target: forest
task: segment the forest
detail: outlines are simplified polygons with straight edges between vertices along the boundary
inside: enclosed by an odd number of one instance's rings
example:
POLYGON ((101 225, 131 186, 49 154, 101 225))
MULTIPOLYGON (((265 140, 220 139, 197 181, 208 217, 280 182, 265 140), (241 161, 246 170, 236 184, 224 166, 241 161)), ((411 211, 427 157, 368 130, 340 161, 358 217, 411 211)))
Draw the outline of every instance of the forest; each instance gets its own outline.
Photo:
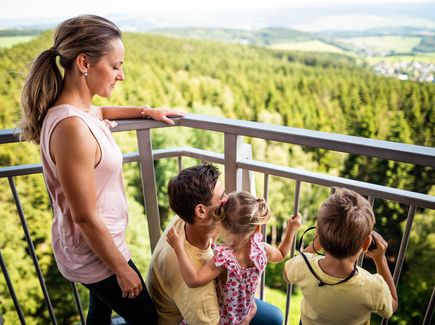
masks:
MULTIPOLYGON (((124 68, 126 80, 119 85, 110 99, 95 98, 95 105, 147 105, 181 109, 187 112, 281 125, 433 147, 435 143, 435 84, 400 80, 378 76, 352 58, 335 54, 277 51, 258 46, 249 46, 212 41, 170 37, 141 33, 123 33, 126 54, 124 68)), ((254 159, 312 171, 355 179, 386 186, 435 195, 433 168, 395 162, 248 138, 246 142, 252 144, 254 159)), ((27 221, 59 324, 73 324, 79 321, 69 283, 60 276, 52 254, 50 240, 52 214, 42 175, 30 175, 15 178, 27 221)), ((399 309, 391 319, 390 324, 421 324, 435 281, 434 269, 435 251, 435 212, 419 209, 416 215, 398 289, 399 309)), ((0 249, 19 297, 28 324, 48 324, 49 319, 7 180, 0 177, 0 249)), ((52 31, 47 31, 31 41, 0 50, 0 129, 15 129, 21 117, 20 92, 32 59, 41 51, 52 46, 52 31)), ((124 165, 124 176, 131 216, 128 237, 133 256, 142 273, 146 272, 150 257, 139 170, 136 164, 124 165)), ((393 270, 407 214, 407 207, 393 202, 376 200, 374 206, 377 221, 375 228, 389 241, 388 262, 393 270)), ((198 130, 166 128, 152 131, 154 149, 187 146, 223 152, 223 141, 221 135, 198 130)), ((274 216, 268 229, 268 240, 274 242, 280 237, 286 220, 293 210, 293 181, 272 178, 269 200, 274 216)), ((0 145, 0 167, 40 162, 38 145, 25 143, 0 145)), ((177 173, 177 161, 169 159, 156 162, 156 174, 162 228, 173 214, 169 209, 165 188, 169 178, 177 173)), ((302 187, 301 210, 306 228, 314 223, 316 210, 329 193, 329 189, 306 185, 302 187)), ((8 324, 16 324, 18 319, 3 276, 0 280, 0 313, 8 324)), ((267 268, 266 286, 285 292, 285 284, 282 278, 282 263, 267 268)), ((124 153, 137 151, 135 132, 114 134, 124 153)), ((79 287, 83 305, 87 306, 86 291, 79 287)), ((374 272, 374 266, 368 260, 363 266, 374 272)), ((185 165, 198 163, 187 158, 185 165)), ((380 321, 372 316, 373 322, 380 321)))

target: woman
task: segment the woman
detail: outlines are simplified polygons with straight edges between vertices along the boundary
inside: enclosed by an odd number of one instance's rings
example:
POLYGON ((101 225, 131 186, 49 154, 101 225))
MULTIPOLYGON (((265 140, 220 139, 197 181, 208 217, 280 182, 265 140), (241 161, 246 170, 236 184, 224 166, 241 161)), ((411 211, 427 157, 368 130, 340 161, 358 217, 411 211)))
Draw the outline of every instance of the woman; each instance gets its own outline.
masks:
POLYGON ((152 109, 148 107, 95 107, 90 104, 94 96, 109 97, 118 81, 124 81, 122 65, 124 60, 124 49, 119 28, 108 20, 98 16, 86 15, 69 19, 61 23, 56 29, 53 47, 42 52, 34 62, 22 91, 22 102, 24 117, 21 125, 23 138, 40 144, 45 181, 53 203, 54 218, 52 228, 52 245, 59 270, 68 280, 82 283, 90 291, 90 304, 86 324, 111 324, 111 311, 115 311, 130 324, 156 323, 157 315, 139 271, 131 260, 125 239, 128 216, 122 176, 122 155, 110 132, 110 119, 135 118, 150 118, 172 124, 168 116, 182 116, 182 113, 163 109, 152 109), (57 64, 57 56, 64 71, 63 78, 57 64))

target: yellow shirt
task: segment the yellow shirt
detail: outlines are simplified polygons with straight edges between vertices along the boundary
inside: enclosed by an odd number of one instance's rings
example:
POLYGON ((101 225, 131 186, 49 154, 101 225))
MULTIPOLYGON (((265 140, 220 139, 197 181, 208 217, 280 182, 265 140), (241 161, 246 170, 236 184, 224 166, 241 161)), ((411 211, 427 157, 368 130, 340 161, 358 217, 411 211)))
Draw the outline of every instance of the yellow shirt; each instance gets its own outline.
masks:
MULTIPOLYGON (((392 297, 388 286, 384 279, 378 274, 372 274, 359 267, 357 274, 347 281, 343 283, 333 286, 326 285, 319 287, 319 280, 312 275, 301 255, 299 255, 286 262, 285 267, 285 273, 289 282, 300 286, 303 295, 303 299, 301 305, 301 320, 303 325, 318 324, 326 324, 324 325, 336 324, 351 325, 370 324, 370 314, 374 312, 385 318, 390 318, 393 312, 392 307, 392 297)), ((318 263, 318 261, 324 257, 305 253, 313 269, 322 281, 329 283, 335 283, 343 279, 333 277, 323 272, 318 263)))
MULTIPOLYGON (((216 294, 215 282, 213 281, 202 287, 196 288, 189 288, 184 281, 181 274, 176 255, 172 247, 167 243, 166 238, 167 231, 174 225, 179 235, 185 238, 184 221, 178 217, 176 217, 166 229, 159 240, 153 253, 146 279, 147 288, 152 298, 159 315, 159 325, 173 325, 178 324, 184 319, 189 324, 201 325, 204 324, 218 324, 220 320, 219 307, 216 294)), ((211 248, 204 250, 194 247, 186 239, 184 245, 188 255, 195 267, 199 268, 209 260, 213 255, 211 248)))

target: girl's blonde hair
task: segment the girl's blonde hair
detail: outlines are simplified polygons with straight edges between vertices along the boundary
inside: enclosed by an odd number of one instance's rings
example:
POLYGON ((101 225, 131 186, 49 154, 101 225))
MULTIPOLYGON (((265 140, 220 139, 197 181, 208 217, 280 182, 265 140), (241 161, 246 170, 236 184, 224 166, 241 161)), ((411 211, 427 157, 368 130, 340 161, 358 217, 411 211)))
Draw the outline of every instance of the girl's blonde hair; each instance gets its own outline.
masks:
POLYGON ((210 218, 212 223, 217 226, 221 225, 224 231, 236 237, 239 244, 243 245, 255 231, 256 226, 265 224, 270 219, 271 213, 270 209, 267 203, 264 199, 258 199, 248 192, 234 192, 229 194, 226 200, 219 205, 213 208, 210 212, 210 218))
POLYGON ((21 96, 21 102, 23 110, 23 119, 20 124, 22 139, 38 143, 40 142, 40 133, 43 121, 48 110, 58 98, 63 86, 63 77, 55 58, 59 55, 59 64, 66 71, 73 69, 75 59, 80 54, 85 54, 92 63, 96 63, 106 54, 112 51, 111 41, 123 37, 120 29, 112 22, 104 18, 93 15, 83 15, 66 20, 56 27, 53 47, 42 52, 38 56, 34 61, 24 85, 21 96))

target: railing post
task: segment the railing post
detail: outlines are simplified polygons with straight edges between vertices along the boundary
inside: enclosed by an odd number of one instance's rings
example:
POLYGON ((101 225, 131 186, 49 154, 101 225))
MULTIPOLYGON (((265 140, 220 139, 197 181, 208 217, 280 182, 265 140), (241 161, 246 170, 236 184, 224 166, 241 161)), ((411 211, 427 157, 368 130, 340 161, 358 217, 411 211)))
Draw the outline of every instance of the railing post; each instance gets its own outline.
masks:
POLYGON ((431 297, 427 308, 423 322, 423 325, 427 325, 431 324, 431 321, 433 316, 435 301, 435 287, 434 285, 431 297))
MULTIPOLYGON (((250 192, 251 194, 256 195, 256 189, 254 176, 254 172, 244 169, 240 172, 242 173, 241 188, 244 191, 250 192)), ((242 145, 240 157, 239 155, 238 159, 241 160, 252 160, 252 145, 243 143, 242 145)))
POLYGON ((151 133, 149 128, 144 130, 138 130, 137 135, 140 163, 141 177, 145 207, 147 215, 149 235, 150 236, 151 250, 153 251, 160 237, 160 233, 161 229, 157 196, 156 178, 155 175, 154 162, 152 148, 151 133))
MULTIPOLYGON (((290 305, 291 301, 291 296, 293 287, 293 283, 289 283, 288 285, 287 283, 286 296, 286 301, 285 320, 284 325, 287 325, 289 320, 290 305)), ((301 183, 300 181, 296 181, 295 187, 295 191, 294 206, 293 214, 296 215, 299 213, 300 195, 300 191, 301 183)), ((297 238, 296 234, 295 234, 292 241, 292 246, 290 252, 290 258, 293 258, 295 253, 296 243, 297 238)))
POLYGON ((242 175, 241 171, 237 169, 237 162, 240 158, 242 154, 242 136, 234 134, 225 133, 224 138, 224 142, 225 176, 225 189, 227 193, 233 192, 234 191, 241 190, 242 186, 242 175))
MULTIPOLYGON (((393 280, 396 287, 397 287, 405 257, 408 244, 411 230, 413 224, 416 208, 414 205, 410 205, 409 208, 405 228, 403 232, 402 238, 395 266, 393 276, 393 280)), ((384 325, 388 324, 388 319, 383 318, 381 324, 384 325)))

